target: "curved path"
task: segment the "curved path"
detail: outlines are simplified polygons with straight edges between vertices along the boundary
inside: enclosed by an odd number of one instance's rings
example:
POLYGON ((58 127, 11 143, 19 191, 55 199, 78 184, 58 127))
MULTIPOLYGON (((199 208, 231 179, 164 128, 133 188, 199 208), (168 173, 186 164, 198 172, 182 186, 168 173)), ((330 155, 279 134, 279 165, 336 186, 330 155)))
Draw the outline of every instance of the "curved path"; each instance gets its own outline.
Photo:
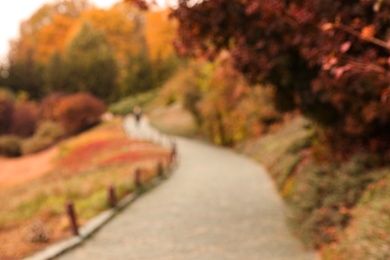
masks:
MULTIPOLYGON (((248 260, 295 259, 299 260, 316 259, 315 253, 304 251, 298 241, 290 235, 285 223, 283 203, 277 194, 271 181, 262 167, 252 161, 229 150, 215 147, 196 141, 178 138, 179 165, 170 179, 146 194, 123 211, 87 242, 60 258, 64 260, 90 259, 99 260, 139 260, 143 259, 158 260, 209 260, 242 259, 248 260)), ((131 121, 126 121, 127 129, 131 128, 131 121)))

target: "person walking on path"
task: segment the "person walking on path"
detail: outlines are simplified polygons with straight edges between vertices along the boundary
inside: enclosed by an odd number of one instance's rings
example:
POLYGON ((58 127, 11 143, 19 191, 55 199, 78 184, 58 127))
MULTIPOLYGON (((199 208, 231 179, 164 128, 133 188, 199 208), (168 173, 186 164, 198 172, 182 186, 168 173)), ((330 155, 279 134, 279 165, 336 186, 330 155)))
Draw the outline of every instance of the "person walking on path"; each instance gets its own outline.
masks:
POLYGON ((133 109, 134 119, 135 117, 135 122, 137 126, 140 124, 142 113, 141 107, 139 106, 135 106, 133 109))

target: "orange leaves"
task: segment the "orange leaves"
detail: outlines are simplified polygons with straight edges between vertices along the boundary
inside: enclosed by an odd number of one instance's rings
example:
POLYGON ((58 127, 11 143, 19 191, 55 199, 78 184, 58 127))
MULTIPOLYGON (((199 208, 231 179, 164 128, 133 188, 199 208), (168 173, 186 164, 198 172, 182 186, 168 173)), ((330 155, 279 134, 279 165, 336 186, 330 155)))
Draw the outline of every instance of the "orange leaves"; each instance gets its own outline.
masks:
POLYGON ((114 50, 116 58, 118 62, 123 64, 126 62, 127 54, 130 52, 134 52, 137 48, 135 41, 134 33, 135 25, 132 19, 129 19, 130 14, 126 13, 127 11, 125 6, 118 5, 108 10, 94 9, 84 13, 80 19, 81 20, 80 24, 87 22, 91 23, 94 28, 104 33, 110 46, 114 50))
POLYGON ((382 103, 386 103, 389 102, 390 92, 390 87, 385 88, 383 91, 382 89, 381 98, 382 103))
POLYGON ((62 50, 66 47, 67 42, 63 40, 69 32, 71 27, 75 24, 75 20, 69 17, 60 14, 56 14, 53 18, 51 23, 45 26, 40 30, 38 34, 38 38, 40 43, 38 46, 38 54, 37 58, 46 62, 48 61, 55 51, 62 50))
POLYGON ((376 34, 376 30, 374 25, 368 25, 364 27, 363 28, 361 31, 361 37, 364 39, 368 39, 372 38, 376 34))
POLYGON ((349 41, 345 42, 340 46, 340 51, 343 53, 347 52, 350 48, 351 46, 351 42, 349 41))
POLYGON ((160 58, 164 59, 173 54, 173 50, 172 43, 174 39, 176 30, 176 25, 173 20, 168 19, 169 13, 168 9, 163 11, 159 11, 149 12, 146 14, 145 35, 152 59, 160 58))
POLYGON ((85 0, 68 0, 66 1, 58 1, 54 3, 46 4, 41 7, 27 20, 20 25, 20 37, 12 47, 12 52, 13 58, 20 60, 25 59, 26 54, 29 52, 33 52, 34 56, 33 58, 42 62, 47 62, 52 54, 56 51, 61 51, 68 42, 63 40, 66 39, 67 35, 75 20, 79 17, 80 13, 90 8, 90 4, 85 0))
POLYGON ((105 106, 103 102, 91 95, 86 93, 82 93, 78 94, 72 95, 62 98, 60 101, 54 112, 56 119, 65 129, 68 134, 75 134, 80 132, 94 125, 100 121, 100 117, 105 111, 105 106))
POLYGON ((332 23, 326 23, 322 25, 321 28, 322 31, 328 31, 333 29, 334 28, 334 24, 332 23))

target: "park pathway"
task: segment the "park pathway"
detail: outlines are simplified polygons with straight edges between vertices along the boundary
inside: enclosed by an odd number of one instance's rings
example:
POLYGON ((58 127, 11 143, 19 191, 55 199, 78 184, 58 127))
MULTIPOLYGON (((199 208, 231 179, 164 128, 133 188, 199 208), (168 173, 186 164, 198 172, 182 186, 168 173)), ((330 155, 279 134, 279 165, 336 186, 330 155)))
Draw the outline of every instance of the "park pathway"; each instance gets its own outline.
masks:
MULTIPOLYGON (((316 259, 315 253, 304 251, 298 241, 290 235, 285 223, 285 209, 269 177, 262 167, 250 160, 230 150, 216 147, 197 141, 180 138, 176 138, 179 155, 179 164, 172 176, 158 187, 142 196, 117 216, 88 241, 58 259, 65 260, 141 260, 145 259, 150 260, 250 260, 295 259, 299 260, 316 259)), ((130 131, 147 130, 145 124, 136 130, 131 119, 126 119, 125 128, 130 131)))

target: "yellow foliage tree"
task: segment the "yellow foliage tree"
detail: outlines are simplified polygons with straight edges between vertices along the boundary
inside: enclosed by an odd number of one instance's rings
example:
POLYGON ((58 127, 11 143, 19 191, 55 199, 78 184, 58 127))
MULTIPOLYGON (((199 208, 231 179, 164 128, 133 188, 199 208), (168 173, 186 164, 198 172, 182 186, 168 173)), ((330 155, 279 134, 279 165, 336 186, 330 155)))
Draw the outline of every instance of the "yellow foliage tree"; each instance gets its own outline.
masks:
POLYGON ((150 11, 145 14, 146 19, 145 26, 145 35, 149 50, 150 56, 152 60, 162 59, 162 60, 166 59, 174 53, 172 43, 174 39, 176 31, 176 25, 173 20, 170 20, 168 16, 170 11, 166 9, 165 10, 155 11, 150 11))
POLYGON ((76 19, 60 14, 56 14, 53 18, 51 23, 42 27, 38 34, 38 38, 39 44, 37 47, 37 55, 38 59, 47 62, 53 54, 56 51, 60 52, 65 49, 68 43, 64 38, 69 32, 71 27, 76 23, 76 19))
POLYGON ((137 49, 137 44, 134 38, 134 32, 135 28, 133 20, 138 10, 126 10, 127 6, 118 4, 107 10, 103 9, 92 9, 84 13, 80 19, 79 26, 84 23, 88 22, 93 25, 94 28, 104 33, 110 46, 113 48, 118 64, 123 65, 126 63, 127 53, 134 53, 137 49))
POLYGON ((46 4, 41 7, 28 19, 22 22, 19 29, 20 33, 19 39, 11 43, 11 47, 10 58, 14 61, 24 60, 29 55, 33 55, 31 58, 36 61, 47 62, 53 53, 62 49, 69 42, 63 40, 67 38, 67 33, 76 19, 80 16, 81 13, 91 8, 92 7, 87 0, 65 0, 46 4))

